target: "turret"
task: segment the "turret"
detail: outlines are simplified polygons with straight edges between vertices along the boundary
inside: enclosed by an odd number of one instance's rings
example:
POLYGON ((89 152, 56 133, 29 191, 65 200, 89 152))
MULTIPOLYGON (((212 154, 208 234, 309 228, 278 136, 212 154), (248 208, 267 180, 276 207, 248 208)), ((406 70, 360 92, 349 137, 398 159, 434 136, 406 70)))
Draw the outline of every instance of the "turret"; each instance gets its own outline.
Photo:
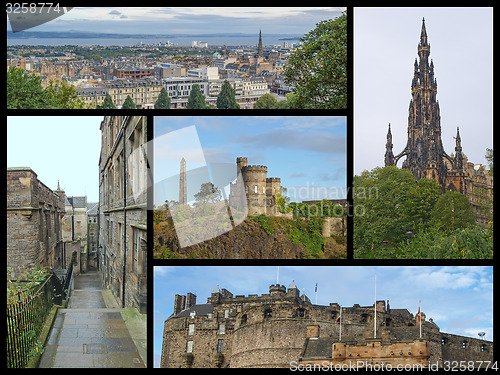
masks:
POLYGON ((459 127, 457 127, 457 134, 455 138, 456 142, 455 151, 455 169, 460 170, 462 170, 463 166, 463 157, 462 153, 461 140, 459 131, 459 127))
POLYGON ((274 284, 269 287, 269 292, 272 298, 273 297, 284 297, 286 292, 286 290, 285 286, 277 284, 275 286, 274 284))
POLYGON ((394 157, 392 149, 393 148, 392 139, 392 135, 390 126, 390 122, 389 124, 389 128, 388 129, 386 146, 385 161, 385 166, 389 166, 394 165, 394 157))

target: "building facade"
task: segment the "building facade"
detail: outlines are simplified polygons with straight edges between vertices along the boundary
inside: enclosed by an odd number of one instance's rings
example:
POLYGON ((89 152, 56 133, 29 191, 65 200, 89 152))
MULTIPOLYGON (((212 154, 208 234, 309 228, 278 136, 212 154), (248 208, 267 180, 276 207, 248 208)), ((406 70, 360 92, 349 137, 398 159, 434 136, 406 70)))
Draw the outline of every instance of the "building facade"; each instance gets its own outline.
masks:
POLYGON ((100 174, 100 197, 98 211, 98 256, 105 286, 110 289, 115 297, 123 307, 136 307, 142 312, 146 312, 147 302, 147 174, 146 146, 147 136, 147 118, 142 116, 106 116, 101 123, 101 152, 99 164, 100 174))
POLYGON ((422 312, 422 323, 406 309, 391 309, 388 301, 377 301, 373 306, 361 306, 356 304, 351 307, 342 307, 337 303, 331 303, 327 306, 314 305, 304 293, 300 294, 298 287, 292 282, 288 288, 282 285, 270 285, 268 294, 242 296, 233 294, 225 289, 215 288, 205 304, 197 304, 195 294, 175 295, 173 314, 165 321, 164 326, 161 367, 279 367, 292 368, 301 364, 327 363, 333 365, 359 359, 372 364, 387 360, 394 364, 417 364, 427 367, 430 363, 441 368, 444 361, 474 361, 476 367, 479 361, 493 361, 493 342, 440 332, 439 328, 432 320, 426 321, 422 312))
POLYGON ((62 223, 65 212, 65 192, 59 189, 53 191, 38 179, 37 174, 30 168, 7 168, 7 267, 12 267, 14 276, 24 269, 49 267, 53 269, 64 265, 64 247, 62 231, 62 223))
POLYGON ((411 85, 412 100, 410 100, 408 122, 408 139, 405 148, 397 155, 393 154, 392 135, 390 125, 388 130, 385 157, 385 165, 396 165, 401 157, 406 156, 402 166, 410 170, 416 179, 426 178, 435 180, 442 186, 444 190, 457 191, 467 196, 478 218, 478 223, 485 226, 491 213, 493 189, 493 178, 482 165, 475 165, 469 162, 462 150, 459 128, 457 128, 455 155, 449 155, 445 152, 442 142, 441 133, 440 110, 437 98, 437 81, 434 75, 434 66, 432 58, 429 62, 430 49, 424 20, 423 19, 418 50, 418 62, 415 58, 414 69, 414 74, 411 85))

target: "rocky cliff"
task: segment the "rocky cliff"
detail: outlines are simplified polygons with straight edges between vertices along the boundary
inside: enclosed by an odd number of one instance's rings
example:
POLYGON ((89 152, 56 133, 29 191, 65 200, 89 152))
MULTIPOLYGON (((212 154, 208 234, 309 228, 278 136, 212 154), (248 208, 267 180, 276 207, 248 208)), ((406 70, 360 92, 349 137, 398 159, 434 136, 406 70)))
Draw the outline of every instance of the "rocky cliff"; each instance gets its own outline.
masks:
POLYGON ((301 219, 291 219, 272 217, 248 217, 239 225, 232 230, 209 240, 190 246, 181 248, 178 241, 173 223, 166 213, 155 212, 154 229, 154 259, 188 258, 207 259, 289 259, 312 258, 346 258, 346 252, 345 237, 334 237, 322 238, 321 233, 322 222, 309 223, 301 219))

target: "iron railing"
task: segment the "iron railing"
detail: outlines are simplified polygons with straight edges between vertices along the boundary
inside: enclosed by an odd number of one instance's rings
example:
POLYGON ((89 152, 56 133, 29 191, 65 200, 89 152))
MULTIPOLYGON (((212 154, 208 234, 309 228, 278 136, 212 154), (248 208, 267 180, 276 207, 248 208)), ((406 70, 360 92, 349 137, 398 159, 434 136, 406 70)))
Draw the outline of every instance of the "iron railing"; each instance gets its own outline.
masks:
MULTIPOLYGON (((37 283, 28 290, 18 294, 17 301, 8 302, 6 306, 7 322, 6 348, 7 352, 7 368, 24 368, 30 359, 38 353, 43 350, 43 345, 38 341, 43 325, 51 310, 54 304, 61 304, 66 297, 71 279, 73 267, 72 261, 61 281, 53 272, 44 281, 37 283)), ((17 281, 14 283, 22 283, 22 281, 17 281)))

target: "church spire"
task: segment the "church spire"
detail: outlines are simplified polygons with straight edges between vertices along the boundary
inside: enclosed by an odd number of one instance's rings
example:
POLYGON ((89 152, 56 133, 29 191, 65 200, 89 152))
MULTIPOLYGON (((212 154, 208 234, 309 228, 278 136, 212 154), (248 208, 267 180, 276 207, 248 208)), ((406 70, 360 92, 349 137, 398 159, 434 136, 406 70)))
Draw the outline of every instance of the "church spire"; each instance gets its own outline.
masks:
POLYGON ((257 56, 259 57, 263 57, 263 50, 262 39, 261 30, 259 30, 259 34, 258 51, 257 56))

